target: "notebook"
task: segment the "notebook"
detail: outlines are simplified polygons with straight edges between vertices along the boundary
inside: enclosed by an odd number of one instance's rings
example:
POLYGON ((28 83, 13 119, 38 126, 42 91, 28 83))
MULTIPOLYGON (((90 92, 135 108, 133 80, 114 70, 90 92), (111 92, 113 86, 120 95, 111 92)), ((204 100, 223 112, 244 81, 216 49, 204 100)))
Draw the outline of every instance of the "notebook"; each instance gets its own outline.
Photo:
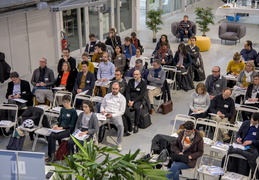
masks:
POLYGON ((188 155, 174 154, 172 154, 172 161, 179 162, 188 163, 189 162, 189 158, 188 155))

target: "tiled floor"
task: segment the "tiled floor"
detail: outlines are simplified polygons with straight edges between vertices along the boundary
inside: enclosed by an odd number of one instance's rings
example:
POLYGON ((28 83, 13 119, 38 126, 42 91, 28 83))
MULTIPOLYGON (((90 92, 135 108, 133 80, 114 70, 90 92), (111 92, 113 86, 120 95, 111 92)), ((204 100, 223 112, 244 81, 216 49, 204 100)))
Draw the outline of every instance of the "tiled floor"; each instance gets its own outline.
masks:
MULTIPOLYGON (((252 40, 254 49, 259 50, 259 41, 258 37, 259 23, 259 17, 250 15, 252 16, 242 18, 238 23, 242 23, 246 25, 247 29, 246 36, 236 45, 232 42, 228 41, 227 44, 222 44, 218 36, 218 21, 224 18, 216 16, 214 20, 215 24, 210 26, 211 31, 207 33, 207 37, 210 37, 212 44, 210 50, 205 52, 201 52, 205 66, 206 75, 210 74, 212 67, 216 65, 220 66, 222 70, 222 74, 225 74, 226 68, 228 61, 232 59, 234 53, 240 51, 243 47, 243 43, 247 40, 252 40)), ((193 91, 185 92, 181 90, 172 95, 174 106, 172 112, 166 115, 156 114, 152 116, 152 125, 146 129, 140 130, 139 133, 126 137, 124 137, 122 146, 123 146, 122 154, 128 152, 129 150, 134 151, 139 148, 146 153, 150 152, 151 139, 157 134, 165 134, 170 135, 172 127, 170 123, 174 119, 177 114, 187 114, 189 110, 188 105, 190 95, 193 91)), ((163 34, 167 34, 169 38, 171 49, 176 52, 178 44, 171 32, 171 23, 182 19, 183 15, 188 14, 191 20, 195 20, 194 8, 197 6, 201 6, 206 7, 206 6, 213 7, 213 12, 215 12, 217 7, 222 4, 220 0, 206 0, 189 8, 188 7, 186 12, 181 12, 163 20, 165 21, 161 31, 158 32, 157 37, 159 37, 163 34)), ((141 16, 141 25, 140 29, 137 33, 138 37, 141 41, 141 43, 145 48, 144 56, 150 56, 156 45, 150 41, 152 41, 152 32, 145 27, 144 18, 141 16)), ((36 151, 43 152, 47 152, 47 144, 43 142, 38 142, 36 149, 36 151)), ((6 85, 1 85, 0 90, 1 94, 0 98, 1 102, 5 101, 6 85)), ((0 148, 5 149, 9 138, 4 137, 0 137, 0 148)), ((115 146, 114 143, 108 136, 101 145, 108 145, 115 146)), ((23 150, 30 150, 32 142, 28 139, 26 139, 23 150)), ((116 132, 108 133, 116 137, 116 132)), ((30 77, 25 77, 23 78, 30 81, 30 77)), ((141 13, 145 12, 141 7, 141 13)), ((197 35, 201 35, 200 31, 197 35)))

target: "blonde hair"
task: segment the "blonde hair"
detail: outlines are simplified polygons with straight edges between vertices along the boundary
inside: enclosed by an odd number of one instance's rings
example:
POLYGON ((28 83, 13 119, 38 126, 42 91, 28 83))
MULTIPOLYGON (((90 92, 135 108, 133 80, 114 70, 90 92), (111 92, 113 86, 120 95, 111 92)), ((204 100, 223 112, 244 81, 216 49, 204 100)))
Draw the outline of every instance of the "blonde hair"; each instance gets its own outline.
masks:
POLYGON ((206 93, 206 86, 202 83, 198 83, 195 90, 198 95, 198 89, 201 88, 203 92, 202 94, 205 95, 206 93))
POLYGON ((248 61, 245 63, 244 70, 243 68, 244 72, 246 70, 246 66, 249 65, 251 65, 253 69, 252 68, 253 73, 255 70, 255 66, 253 61, 248 61))
POLYGON ((233 57, 234 62, 235 61, 240 60, 241 56, 241 54, 237 52, 236 52, 233 57))

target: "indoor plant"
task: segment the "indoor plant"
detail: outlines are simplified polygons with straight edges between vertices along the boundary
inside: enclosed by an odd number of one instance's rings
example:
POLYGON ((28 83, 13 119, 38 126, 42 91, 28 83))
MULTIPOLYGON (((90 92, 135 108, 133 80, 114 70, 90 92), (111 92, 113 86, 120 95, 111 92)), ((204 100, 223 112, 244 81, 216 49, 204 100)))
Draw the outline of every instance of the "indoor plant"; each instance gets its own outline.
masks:
POLYGON ((213 22, 214 16, 212 12, 212 8, 207 7, 205 8, 197 7, 195 11, 196 15, 196 23, 197 23, 199 28, 198 29, 204 34, 201 36, 206 36, 206 32, 210 32, 208 31, 210 30, 208 26, 210 25, 208 24, 214 24, 214 20, 213 22))
POLYGON ((154 9, 147 11, 147 19, 146 23, 147 27, 148 28, 153 31, 153 42, 156 42, 156 34, 161 28, 158 26, 163 24, 162 17, 163 11, 161 10, 152 10, 154 9))
POLYGON ((71 137, 79 148, 79 153, 65 157, 64 165, 50 164, 56 167, 56 173, 59 180, 72 180, 74 176, 79 180, 125 180, 123 179, 131 180, 135 180, 154 179, 158 180, 166 179, 165 175, 169 172, 162 170, 152 168, 158 163, 150 163, 146 161, 140 160, 136 160, 137 155, 139 154, 140 150, 138 150, 134 153, 129 152, 128 154, 123 155, 117 152, 116 148, 104 147, 99 147, 94 145, 93 141, 87 142, 85 141, 83 147, 72 135, 71 137), (111 155, 116 157, 112 158, 111 155))

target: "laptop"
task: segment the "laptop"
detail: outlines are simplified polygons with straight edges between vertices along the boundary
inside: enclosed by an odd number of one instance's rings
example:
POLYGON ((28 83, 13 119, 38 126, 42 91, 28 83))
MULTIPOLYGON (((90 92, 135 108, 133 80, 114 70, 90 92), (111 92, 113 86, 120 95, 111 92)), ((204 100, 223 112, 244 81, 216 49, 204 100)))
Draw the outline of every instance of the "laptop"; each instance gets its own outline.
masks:
POLYGON ((174 154, 172 154, 172 161, 179 162, 188 163, 189 162, 189 158, 188 155, 174 154))

